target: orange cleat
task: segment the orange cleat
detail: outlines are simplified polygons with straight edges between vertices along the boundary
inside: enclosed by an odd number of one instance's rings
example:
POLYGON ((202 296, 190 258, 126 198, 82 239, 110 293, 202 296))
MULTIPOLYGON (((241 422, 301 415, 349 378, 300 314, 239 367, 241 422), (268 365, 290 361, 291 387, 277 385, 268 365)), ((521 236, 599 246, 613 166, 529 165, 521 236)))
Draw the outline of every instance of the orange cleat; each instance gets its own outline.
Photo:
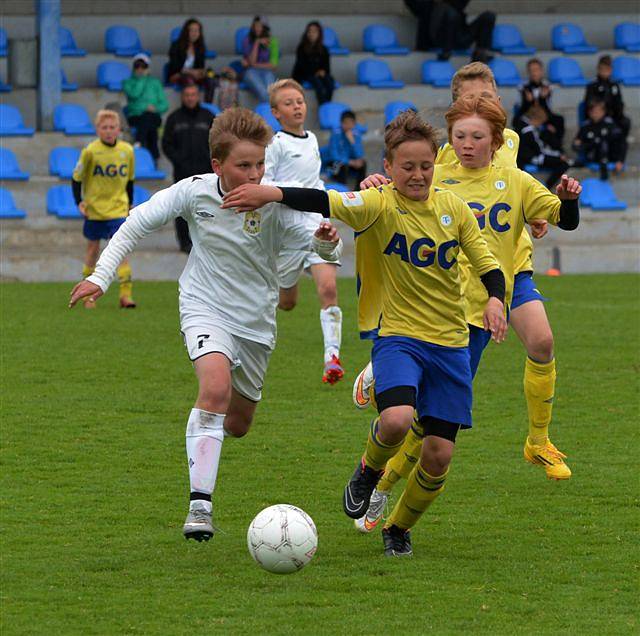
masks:
POLYGON ((322 381, 331 385, 335 384, 343 378, 344 372, 338 357, 333 354, 328 362, 325 363, 322 381))

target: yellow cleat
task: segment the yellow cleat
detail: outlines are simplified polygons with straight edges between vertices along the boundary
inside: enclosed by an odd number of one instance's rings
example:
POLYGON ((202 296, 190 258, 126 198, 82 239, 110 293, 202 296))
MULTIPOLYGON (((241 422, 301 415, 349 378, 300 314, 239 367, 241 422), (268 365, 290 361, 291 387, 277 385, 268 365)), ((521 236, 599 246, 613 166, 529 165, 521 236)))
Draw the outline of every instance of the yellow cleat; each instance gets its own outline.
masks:
POLYGON ((548 479, 563 480, 571 478, 571 471, 564 461, 566 455, 559 451, 549 439, 544 446, 532 444, 527 437, 524 448, 524 456, 525 460, 532 464, 544 466, 548 479))

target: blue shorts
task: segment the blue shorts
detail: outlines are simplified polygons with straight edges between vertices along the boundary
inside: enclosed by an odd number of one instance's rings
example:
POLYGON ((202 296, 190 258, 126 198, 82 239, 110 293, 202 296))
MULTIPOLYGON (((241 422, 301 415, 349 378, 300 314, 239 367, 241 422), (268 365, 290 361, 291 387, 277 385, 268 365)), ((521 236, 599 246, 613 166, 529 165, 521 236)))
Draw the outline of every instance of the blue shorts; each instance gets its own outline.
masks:
POLYGON ((413 387, 416 392, 416 409, 419 417, 429 416, 460 425, 464 428, 470 428, 472 424, 471 414, 472 400, 472 379, 469 364, 469 347, 446 347, 403 336, 384 336, 375 340, 372 351, 372 361, 375 380, 375 391, 379 394, 394 387, 407 386, 413 387))
POLYGON ((89 240, 93 240, 108 239, 112 238, 121 225, 125 222, 126 217, 119 218, 101 221, 85 219, 83 227, 83 235, 89 240))
POLYGON ((475 377, 483 352, 491 338, 491 331, 485 330, 484 329, 473 325, 469 325, 469 348, 470 368, 472 377, 475 377))
POLYGON ((544 302, 546 298, 542 296, 535 286, 533 279, 533 273, 530 271, 524 271, 515 275, 514 284, 513 296, 510 308, 512 310, 528 302, 536 300, 544 302))

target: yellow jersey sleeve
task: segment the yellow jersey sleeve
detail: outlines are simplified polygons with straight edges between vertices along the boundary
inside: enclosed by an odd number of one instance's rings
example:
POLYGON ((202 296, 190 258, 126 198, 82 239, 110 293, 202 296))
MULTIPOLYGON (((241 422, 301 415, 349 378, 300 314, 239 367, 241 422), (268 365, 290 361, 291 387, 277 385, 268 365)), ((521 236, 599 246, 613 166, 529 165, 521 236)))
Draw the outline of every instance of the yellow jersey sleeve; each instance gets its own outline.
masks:
POLYGON ((364 231, 376 221, 385 208, 386 204, 383 192, 374 187, 360 192, 339 192, 332 190, 328 192, 331 217, 340 220, 358 232, 364 231))
POLYGON ((74 169, 72 177, 74 181, 81 182, 85 179, 84 178, 88 171, 91 161, 91 153, 89 147, 84 147, 81 152, 80 157, 74 169))
POLYGON ((537 219, 544 219, 554 225, 558 225, 561 201, 557 196, 551 192, 539 181, 524 171, 520 171, 521 183, 521 196, 523 213, 526 220, 537 219))
POLYGON ((477 220, 468 205, 460 200, 460 221, 459 225, 460 239, 460 246, 478 275, 481 276, 494 269, 500 269, 498 261, 492 254, 480 229, 477 220))

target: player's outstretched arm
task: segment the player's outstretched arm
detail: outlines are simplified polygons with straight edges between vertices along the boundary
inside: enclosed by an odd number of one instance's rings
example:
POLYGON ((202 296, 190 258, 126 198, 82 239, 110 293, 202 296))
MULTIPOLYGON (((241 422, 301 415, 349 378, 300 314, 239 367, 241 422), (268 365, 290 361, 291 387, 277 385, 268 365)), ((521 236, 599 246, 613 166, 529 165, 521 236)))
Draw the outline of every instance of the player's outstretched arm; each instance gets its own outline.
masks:
POLYGON ((277 202, 300 211, 312 213, 319 213, 328 218, 330 209, 328 194, 323 190, 308 188, 286 187, 252 184, 243 184, 225 195, 221 207, 226 209, 232 208, 239 213, 255 210, 267 204, 277 202))
POLYGON ((561 201, 560 214, 558 225, 560 229, 571 231, 576 229, 579 224, 579 210, 578 199, 582 191, 582 187, 579 181, 564 174, 561 178, 560 182, 556 188, 556 194, 561 201))
POLYGON ((338 232, 337 228, 327 221, 322 221, 314 234, 312 242, 312 249, 317 253, 325 260, 329 262, 336 262, 340 260, 343 249, 343 244, 338 232))
POLYGON ((91 301, 94 301, 103 295, 103 291, 98 285, 87 280, 84 280, 75 285, 70 295, 69 308, 74 307, 79 300, 89 297, 91 301))

